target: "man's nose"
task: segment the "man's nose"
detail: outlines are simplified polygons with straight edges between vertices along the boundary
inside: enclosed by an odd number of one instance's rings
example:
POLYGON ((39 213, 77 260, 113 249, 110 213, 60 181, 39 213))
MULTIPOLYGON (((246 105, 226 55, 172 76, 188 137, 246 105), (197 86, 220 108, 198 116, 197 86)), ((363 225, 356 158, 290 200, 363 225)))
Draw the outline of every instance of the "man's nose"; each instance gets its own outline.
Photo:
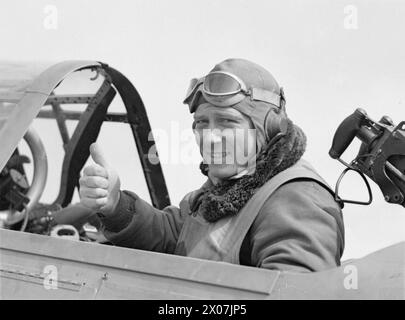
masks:
POLYGON ((222 132, 218 129, 214 128, 207 129, 207 131, 208 131, 206 135, 204 135, 206 138, 208 143, 213 144, 222 142, 222 132))

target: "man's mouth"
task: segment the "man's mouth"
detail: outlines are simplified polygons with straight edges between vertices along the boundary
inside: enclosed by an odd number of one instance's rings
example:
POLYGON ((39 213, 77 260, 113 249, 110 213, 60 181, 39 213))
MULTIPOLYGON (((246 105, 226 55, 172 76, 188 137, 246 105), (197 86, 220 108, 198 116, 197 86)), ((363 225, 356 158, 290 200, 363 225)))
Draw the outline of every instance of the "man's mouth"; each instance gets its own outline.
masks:
POLYGON ((226 157, 227 153, 228 152, 213 152, 215 153, 211 153, 211 157, 214 158, 222 157, 226 157))
POLYGON ((226 159, 229 154, 228 152, 213 152, 209 153, 205 153, 205 154, 204 158, 210 162, 213 163, 213 162, 217 163, 219 161, 222 163, 223 160, 226 159))
POLYGON ((213 152, 209 154, 208 153, 206 158, 209 163, 214 164, 231 164, 227 162, 231 161, 228 159, 229 155, 229 153, 227 152, 213 152))

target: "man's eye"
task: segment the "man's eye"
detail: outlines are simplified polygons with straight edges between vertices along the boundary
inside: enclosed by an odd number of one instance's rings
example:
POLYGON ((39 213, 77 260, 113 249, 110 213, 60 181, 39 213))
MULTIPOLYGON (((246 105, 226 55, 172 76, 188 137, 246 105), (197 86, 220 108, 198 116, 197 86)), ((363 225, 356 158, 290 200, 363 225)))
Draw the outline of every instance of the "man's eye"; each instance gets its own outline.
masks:
POLYGON ((208 122, 207 120, 195 120, 195 126, 198 128, 202 128, 207 126, 208 122))
POLYGON ((219 120, 223 123, 228 124, 235 123, 236 121, 232 119, 222 118, 224 119, 219 120))

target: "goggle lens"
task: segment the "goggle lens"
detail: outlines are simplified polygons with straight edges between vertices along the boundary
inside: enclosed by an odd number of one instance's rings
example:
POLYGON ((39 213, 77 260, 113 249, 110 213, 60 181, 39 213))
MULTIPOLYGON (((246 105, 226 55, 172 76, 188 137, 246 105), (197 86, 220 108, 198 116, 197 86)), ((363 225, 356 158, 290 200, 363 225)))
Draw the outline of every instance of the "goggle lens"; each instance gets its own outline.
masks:
POLYGON ((205 93, 211 95, 229 95, 237 93, 241 91, 243 86, 239 83, 236 79, 229 75, 222 73, 211 73, 206 76, 203 84, 205 93))

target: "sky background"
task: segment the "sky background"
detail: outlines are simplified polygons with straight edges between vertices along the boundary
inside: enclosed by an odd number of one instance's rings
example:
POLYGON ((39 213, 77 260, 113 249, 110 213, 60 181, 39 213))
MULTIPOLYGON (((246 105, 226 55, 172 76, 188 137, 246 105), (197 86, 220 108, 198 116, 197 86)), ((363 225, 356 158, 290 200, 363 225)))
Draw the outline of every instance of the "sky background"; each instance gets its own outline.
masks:
MULTIPOLYGON (((59 61, 77 59, 103 61, 125 74, 137 88, 145 104, 152 128, 169 134, 160 140, 156 139, 166 181, 172 203, 177 205, 186 193, 199 187, 205 180, 198 168, 198 151, 192 140, 191 129, 192 116, 182 103, 190 78, 205 75, 215 64, 227 58, 245 58, 260 64, 269 70, 286 90, 288 116, 307 134, 308 145, 305 157, 333 187, 344 167, 327 156, 333 135, 340 122, 358 107, 363 107, 375 121, 387 114, 397 123, 405 119, 405 46, 403 37, 405 29, 405 1, 305 1, 231 0, 113 1, 41 1, 1 0, 0 5, 0 60, 27 61, 59 61)), ((371 206, 346 205, 343 211, 346 231, 346 246, 344 259, 361 257, 386 246, 405 240, 405 208, 385 203, 377 186, 371 181, 374 199, 371 206)), ((129 128, 114 124, 108 124, 103 127, 99 140, 110 163, 120 174, 123 188, 134 191, 145 198, 149 198, 133 140, 129 128)), ((42 201, 53 201, 57 194, 62 156, 62 147, 56 124, 45 120, 38 120, 33 125, 43 137, 49 161, 49 179, 42 201)), ((359 178, 348 178, 342 185, 343 196, 366 200, 366 189, 359 178)), ((87 86, 74 76, 65 86, 82 90, 87 86)), ((348 161, 352 160, 359 145, 357 141, 342 157, 348 161)), ((116 99, 111 110, 122 110, 122 104, 116 99)), ((69 129, 73 130, 74 124, 69 122, 69 129)))

